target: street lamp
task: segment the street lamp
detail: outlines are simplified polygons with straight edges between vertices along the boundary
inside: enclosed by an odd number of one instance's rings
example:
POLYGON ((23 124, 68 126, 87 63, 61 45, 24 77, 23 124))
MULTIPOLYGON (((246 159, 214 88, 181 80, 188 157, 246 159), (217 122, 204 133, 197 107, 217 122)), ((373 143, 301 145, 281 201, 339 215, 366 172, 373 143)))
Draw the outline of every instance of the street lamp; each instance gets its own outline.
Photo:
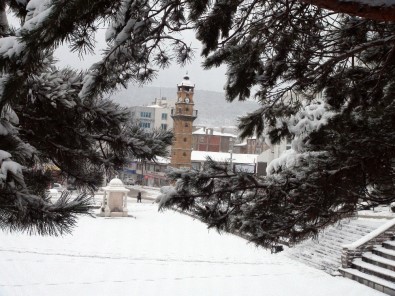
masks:
POLYGON ((228 151, 230 154, 230 170, 232 173, 233 169, 233 149, 232 149, 228 151))
POLYGON ((229 148, 231 148, 227 151, 230 153, 230 171, 233 172, 233 154, 234 140, 235 139, 231 138, 229 140, 229 148))

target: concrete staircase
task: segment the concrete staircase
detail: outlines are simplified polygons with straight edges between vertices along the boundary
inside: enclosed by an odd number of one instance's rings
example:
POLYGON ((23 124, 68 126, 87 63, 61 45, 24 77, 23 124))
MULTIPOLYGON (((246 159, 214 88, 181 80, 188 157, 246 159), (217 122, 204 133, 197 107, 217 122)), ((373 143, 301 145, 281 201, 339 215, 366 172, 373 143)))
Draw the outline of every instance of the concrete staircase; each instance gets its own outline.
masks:
POLYGON ((367 252, 363 253, 361 258, 353 259, 351 268, 340 268, 339 271, 346 277, 357 281, 370 287, 389 295, 395 295, 395 236, 392 239, 384 242, 380 245, 374 246, 371 252, 367 252))
POLYGON ((332 275, 340 275, 339 270, 341 263, 342 245, 351 243, 358 240, 378 227, 384 222, 373 220, 374 221, 359 219, 352 220, 345 220, 336 225, 328 227, 326 230, 319 234, 318 240, 310 239, 286 251, 286 255, 292 258, 302 262, 308 265, 322 270, 332 275))

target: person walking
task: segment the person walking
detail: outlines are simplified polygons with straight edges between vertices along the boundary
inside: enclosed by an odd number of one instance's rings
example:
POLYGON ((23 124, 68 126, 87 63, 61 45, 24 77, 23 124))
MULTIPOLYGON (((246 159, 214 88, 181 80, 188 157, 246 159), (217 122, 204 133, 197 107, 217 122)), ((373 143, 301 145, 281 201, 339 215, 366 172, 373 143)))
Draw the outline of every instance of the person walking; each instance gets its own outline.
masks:
POLYGON ((137 195, 137 203, 141 203, 142 201, 141 192, 139 191, 137 195))

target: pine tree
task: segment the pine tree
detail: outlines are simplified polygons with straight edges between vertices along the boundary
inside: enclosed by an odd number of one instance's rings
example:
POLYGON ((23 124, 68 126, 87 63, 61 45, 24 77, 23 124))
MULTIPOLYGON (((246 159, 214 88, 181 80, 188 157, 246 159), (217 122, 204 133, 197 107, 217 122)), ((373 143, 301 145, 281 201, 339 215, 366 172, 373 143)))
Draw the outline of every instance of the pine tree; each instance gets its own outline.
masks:
POLYGON ((89 199, 87 194, 82 194, 73 200, 66 192, 55 204, 51 202, 44 190, 52 180, 47 168, 50 163, 60 168, 62 176, 71 180, 81 189, 93 190, 102 184, 103 172, 122 166, 128 159, 135 158, 152 160, 157 156, 166 156, 166 145, 171 144, 172 136, 171 132, 157 131, 147 134, 132 122, 128 111, 107 98, 119 88, 130 82, 143 83, 151 80, 156 72, 154 67, 166 67, 173 58, 182 64, 189 60, 192 51, 178 36, 171 36, 169 32, 181 31, 188 26, 183 14, 182 6, 176 1, 164 1, 160 2, 120 0, 111 1, 61 0, 6 0, 0 2, 0 228, 4 229, 54 235, 70 231, 76 220, 76 215, 89 213, 89 199), (70 50, 82 55, 95 49, 95 32, 102 26, 107 27, 106 39, 107 47, 100 62, 92 65, 89 70, 80 72, 72 69, 57 67, 53 57, 55 49, 64 44, 69 44, 70 50), (7 18, 11 13, 20 19, 20 28, 10 27, 7 18))
POLYGON ((343 217, 353 215, 361 201, 387 203, 393 200, 394 176, 394 64, 395 24, 341 14, 312 5, 323 1, 272 0, 236 1, 181 0, 177 1, 121 0, 108 1, 64 0, 5 0, 0 3, 0 221, 0 227, 4 228, 54 234, 70 229, 77 213, 87 212, 86 197, 82 196, 72 201, 65 195, 57 204, 51 204, 43 192, 48 179, 44 164, 52 163, 59 167, 65 176, 73 178, 78 186, 98 187, 103 170, 123 164, 128 157, 152 159, 156 155, 165 155, 164 147, 171 142, 171 134, 158 132, 147 136, 130 123, 127 111, 107 99, 108 95, 130 82, 141 83, 148 82, 155 76, 156 68, 166 67, 173 58, 182 65, 192 57, 192 51, 178 33, 183 30, 193 28, 203 45, 204 66, 208 68, 224 64, 228 67, 226 92, 228 101, 247 99, 256 88, 255 98, 262 104, 260 109, 240 120, 241 136, 264 135, 274 143, 285 137, 292 137, 294 150, 271 165, 268 177, 261 179, 245 174, 234 174, 211 160, 205 172, 174 172, 170 175, 178 181, 162 201, 161 207, 177 206, 194 212, 211 226, 243 233, 253 241, 266 246, 282 238, 292 242, 317 234, 319 230, 343 217), (57 68, 53 58, 54 49, 67 42, 70 49, 82 55, 93 50, 95 33, 102 24, 107 27, 106 39, 107 45, 101 60, 83 72, 57 68), (13 12, 20 20, 20 28, 10 28, 7 21, 7 12, 13 12), (318 94, 323 97, 321 103, 316 100, 318 94))
POLYGON ((281 240, 292 244, 316 235, 328 225, 355 214, 361 203, 388 204, 395 200, 395 132, 395 79, 395 27, 393 23, 376 21, 326 10, 310 4, 318 1, 232 1, 213 1, 200 0, 190 4, 191 20, 196 23, 197 37, 204 45, 202 55, 206 57, 204 64, 206 68, 227 64, 227 100, 245 100, 256 90, 254 95, 261 105, 260 109, 241 118, 239 126, 242 136, 264 136, 274 144, 285 138, 292 138, 292 149, 268 166, 268 177, 258 178, 247 174, 229 172, 227 165, 221 165, 209 160, 203 171, 189 171, 175 170, 168 175, 176 182, 174 188, 166 190, 161 198, 160 208, 176 207, 189 212, 216 229, 241 233, 256 243, 268 247, 281 240))

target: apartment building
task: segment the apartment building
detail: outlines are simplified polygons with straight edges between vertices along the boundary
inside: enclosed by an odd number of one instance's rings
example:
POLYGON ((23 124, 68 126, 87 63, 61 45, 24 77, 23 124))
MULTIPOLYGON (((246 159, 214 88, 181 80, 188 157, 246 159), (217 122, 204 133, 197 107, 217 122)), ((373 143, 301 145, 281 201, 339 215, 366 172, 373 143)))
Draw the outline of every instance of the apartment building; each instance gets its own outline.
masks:
POLYGON ((133 117, 139 124, 144 130, 149 131, 156 129, 168 130, 173 128, 173 121, 171 117, 171 109, 174 105, 174 101, 170 101, 165 98, 157 99, 150 105, 146 106, 136 106, 130 107, 131 113, 133 117))

